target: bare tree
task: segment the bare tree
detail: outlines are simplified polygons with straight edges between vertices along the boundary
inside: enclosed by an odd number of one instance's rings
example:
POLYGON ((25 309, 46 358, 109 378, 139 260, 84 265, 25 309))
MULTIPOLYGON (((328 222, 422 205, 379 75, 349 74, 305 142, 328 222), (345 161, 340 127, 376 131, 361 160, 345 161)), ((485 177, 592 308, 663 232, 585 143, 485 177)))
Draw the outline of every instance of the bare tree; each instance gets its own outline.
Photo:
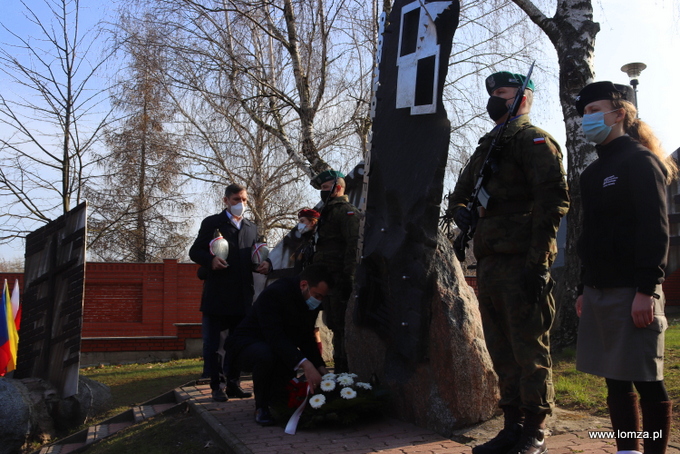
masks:
MULTIPOLYGON (((464 2, 461 6, 459 25, 454 38, 454 44, 449 61, 449 71, 443 97, 452 126, 448 169, 451 175, 456 177, 465 165, 476 147, 478 139, 490 129, 491 122, 485 109, 487 98, 484 81, 487 76, 495 71, 506 70, 517 72, 528 68, 537 55, 541 53, 541 34, 532 33, 532 25, 524 13, 514 8, 511 0, 473 0, 464 2)), ((540 71, 535 71, 534 80, 543 76, 540 71)))
POLYGON ((299 1, 270 2, 165 0, 148 3, 148 9, 174 32, 165 34, 166 44, 173 54, 173 64, 169 72, 176 106, 186 123, 185 134, 189 140, 186 156, 193 164, 190 172, 192 179, 221 189, 225 183, 234 181, 247 185, 251 196, 251 212, 262 233, 268 236, 273 229, 292 227, 297 209, 306 204, 304 195, 309 176, 329 167, 326 159, 331 158, 337 167, 352 167, 363 155, 367 130, 366 125, 369 78, 374 40, 360 19, 375 14, 374 6, 351 0, 334 3, 299 1))
POLYGON ((188 123, 184 133, 189 146, 184 155, 192 164, 187 175, 194 181, 202 182, 215 191, 215 200, 221 200, 225 184, 236 181, 249 189, 249 209, 261 235, 270 239, 274 229, 289 229, 293 224, 292 215, 300 208, 302 187, 308 183, 305 174, 290 159, 279 142, 263 128, 252 122, 247 114, 235 103, 230 104, 203 91, 175 99, 175 105, 188 123))
POLYGON ((102 187, 89 191, 88 198, 94 211, 90 219, 90 251, 99 258, 141 262, 158 261, 164 258, 183 258, 190 239, 185 219, 192 206, 181 193, 182 173, 185 163, 181 155, 182 141, 167 128, 176 116, 171 97, 166 93, 167 61, 166 49, 159 44, 164 31, 148 16, 142 21, 132 23, 129 18, 122 17, 123 38, 122 47, 129 56, 130 63, 112 97, 113 107, 123 115, 118 129, 107 129, 106 139, 111 152, 102 158, 100 162, 106 171, 102 187))
POLYGON ((24 270, 24 262, 23 258, 18 258, 8 259, 0 258, 0 272, 9 273, 22 273, 24 270))
POLYGON ((344 145, 355 131, 357 112, 366 107, 367 92, 356 93, 354 82, 361 81, 367 87, 371 56, 357 51, 356 41, 350 40, 349 35, 363 30, 348 25, 357 23, 357 19, 371 13, 362 2, 343 0, 336 2, 298 0, 270 1, 223 0, 219 1, 166 0, 155 3, 155 10, 165 12, 164 18, 180 31, 173 46, 182 55, 191 57, 191 78, 179 76, 177 81, 192 89, 197 80, 211 80, 211 87, 204 83, 199 87, 216 97, 238 102, 251 121, 278 139, 291 161, 309 176, 330 167, 322 156, 323 151, 344 145))
POLYGON ((11 87, 0 94, 0 123, 5 131, 0 139, 0 155, 3 165, 0 171, 0 204, 4 207, 0 227, 0 241, 6 242, 23 236, 40 224, 70 210, 73 205, 81 202, 83 186, 88 177, 88 153, 93 148, 108 117, 103 88, 98 83, 97 77, 109 55, 95 56, 102 33, 96 28, 86 32, 81 32, 81 8, 79 0, 44 0, 46 15, 42 17, 37 9, 22 1, 25 17, 30 27, 15 32, 6 24, 1 25, 11 36, 13 42, 5 43, 0 50, 0 70, 8 77, 11 87))

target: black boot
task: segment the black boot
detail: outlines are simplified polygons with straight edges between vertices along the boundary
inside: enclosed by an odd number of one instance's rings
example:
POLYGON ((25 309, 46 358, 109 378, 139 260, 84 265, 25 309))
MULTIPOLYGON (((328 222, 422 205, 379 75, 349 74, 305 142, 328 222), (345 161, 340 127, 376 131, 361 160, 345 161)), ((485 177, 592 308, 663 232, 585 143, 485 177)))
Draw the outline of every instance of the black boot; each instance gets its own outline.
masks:
MULTIPOLYGON (((607 401, 613 430, 617 433, 623 432, 630 433, 640 431, 640 423, 637 394, 634 392, 623 394, 608 395, 607 401)), ((623 451, 630 450, 635 451, 639 451, 639 439, 631 437, 616 437, 617 451, 623 451)))
POLYGON ((645 454, 665 454, 669 440, 672 411, 672 402, 668 401, 664 402, 648 402, 641 399, 640 404, 642 410, 643 422, 643 431, 647 432, 649 438, 643 440, 645 454))
POLYGON ((526 413, 525 422, 520 439, 506 454, 542 454, 548 452, 545 440, 545 435, 544 431, 546 414, 540 414, 526 413))
POLYGON ((503 406, 504 416, 504 427, 495 437, 483 444, 477 446, 472 449, 472 454, 506 454, 508 450, 514 446, 519 440, 522 432, 523 414, 517 407, 503 406))
POLYGON ((238 380, 229 380, 226 384, 226 396, 234 398, 250 398, 252 395, 252 393, 244 391, 240 386, 238 380))

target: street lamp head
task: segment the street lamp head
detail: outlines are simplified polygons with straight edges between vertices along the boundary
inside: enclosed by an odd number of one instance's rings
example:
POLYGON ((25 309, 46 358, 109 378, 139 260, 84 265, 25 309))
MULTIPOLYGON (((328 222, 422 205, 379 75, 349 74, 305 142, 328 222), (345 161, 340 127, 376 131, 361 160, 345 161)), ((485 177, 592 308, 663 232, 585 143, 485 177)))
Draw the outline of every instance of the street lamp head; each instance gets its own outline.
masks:
POLYGON ((630 84, 634 87, 638 86, 638 78, 643 70, 646 69, 647 65, 640 62, 630 63, 622 66, 621 71, 626 73, 630 79, 630 84))

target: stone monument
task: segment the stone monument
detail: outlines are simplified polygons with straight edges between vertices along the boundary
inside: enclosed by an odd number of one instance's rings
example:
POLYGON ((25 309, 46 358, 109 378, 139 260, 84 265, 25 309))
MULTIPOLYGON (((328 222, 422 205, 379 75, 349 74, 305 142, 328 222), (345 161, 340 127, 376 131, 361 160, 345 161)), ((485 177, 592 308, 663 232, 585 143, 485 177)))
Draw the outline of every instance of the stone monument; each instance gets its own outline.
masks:
POLYGON ((496 378, 485 344, 475 295, 467 284, 448 240, 439 233, 438 227, 450 133, 450 126, 441 98, 459 12, 459 1, 396 0, 389 15, 381 17, 371 113, 373 120, 370 155, 366 159, 363 193, 359 208, 365 213, 360 240, 355 294, 350 300, 347 316, 347 346, 350 369, 364 379, 373 375, 392 391, 394 409, 399 417, 448 436, 456 428, 490 418, 497 404, 496 378))

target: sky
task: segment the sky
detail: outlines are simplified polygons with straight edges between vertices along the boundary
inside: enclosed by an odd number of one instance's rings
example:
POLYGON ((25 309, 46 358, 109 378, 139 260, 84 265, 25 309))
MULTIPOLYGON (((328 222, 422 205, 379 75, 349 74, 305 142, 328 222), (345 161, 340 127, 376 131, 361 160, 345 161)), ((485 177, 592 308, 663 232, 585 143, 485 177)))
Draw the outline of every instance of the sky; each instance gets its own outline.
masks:
MULTIPOLYGON (((647 67, 640 75, 638 89, 638 106, 640 118, 649 124, 661 140, 667 152, 671 152, 680 147, 680 136, 676 122, 678 118, 678 110, 671 106, 675 99, 671 82, 680 80, 680 5, 677 0, 650 0, 646 1, 626 0, 603 0, 599 2, 594 1, 594 20, 600 24, 600 32, 596 35, 595 52, 595 80, 600 81, 608 80, 615 83, 628 84, 630 79, 620 68, 627 63, 638 62, 646 63, 647 67)), ((539 125, 553 134, 560 143, 565 144, 565 134, 559 105, 555 103, 554 117, 546 119, 548 123, 539 125)))
POLYGON ((680 147, 680 136, 677 129, 678 111, 671 106, 674 101, 672 82, 680 80, 680 26, 678 22, 680 14, 680 6, 676 0, 653 0, 642 2, 630 0, 624 2, 608 1, 600 21, 601 29, 596 41, 596 77, 604 81, 610 79, 625 83, 629 78, 619 69, 622 65, 632 62, 644 62, 648 67, 640 74, 638 90, 638 105, 640 118, 651 126, 661 139, 667 151, 671 152, 680 147), (624 8, 620 6, 624 3, 630 4, 624 8))
MULTIPOLYGON (((594 0, 595 21, 600 24, 600 31, 596 37, 595 58, 596 80, 609 80, 616 83, 629 83, 628 76, 620 70, 622 65, 633 62, 644 62, 647 66, 640 76, 638 90, 638 105, 641 119, 649 123, 662 141, 667 151, 671 152, 680 147, 680 136, 677 131, 678 110, 671 105, 680 98, 674 95, 674 87, 670 83, 680 80, 680 7, 677 0, 648 0, 643 2, 635 0, 594 0)), ((536 123, 551 133, 562 145, 566 142, 563 122, 555 85, 536 97, 538 102, 548 100, 548 110, 533 118, 536 123)), ((23 256, 23 242, 17 242, 10 246, 0 246, 0 256, 6 260, 23 256)), ((12 24, 19 17, 12 14, 19 3, 12 0, 0 0, 4 11, 2 22, 12 24)), ((556 65, 556 55, 554 49, 547 49, 545 58, 553 58, 552 63, 547 61, 540 63, 556 65)), ((43 0, 28 0, 29 4, 41 4, 43 0)), ((102 12, 96 7, 90 13, 102 12)), ((517 68, 513 70, 523 72, 526 68, 517 68)), ((0 41, 5 41, 1 30, 0 41)))

